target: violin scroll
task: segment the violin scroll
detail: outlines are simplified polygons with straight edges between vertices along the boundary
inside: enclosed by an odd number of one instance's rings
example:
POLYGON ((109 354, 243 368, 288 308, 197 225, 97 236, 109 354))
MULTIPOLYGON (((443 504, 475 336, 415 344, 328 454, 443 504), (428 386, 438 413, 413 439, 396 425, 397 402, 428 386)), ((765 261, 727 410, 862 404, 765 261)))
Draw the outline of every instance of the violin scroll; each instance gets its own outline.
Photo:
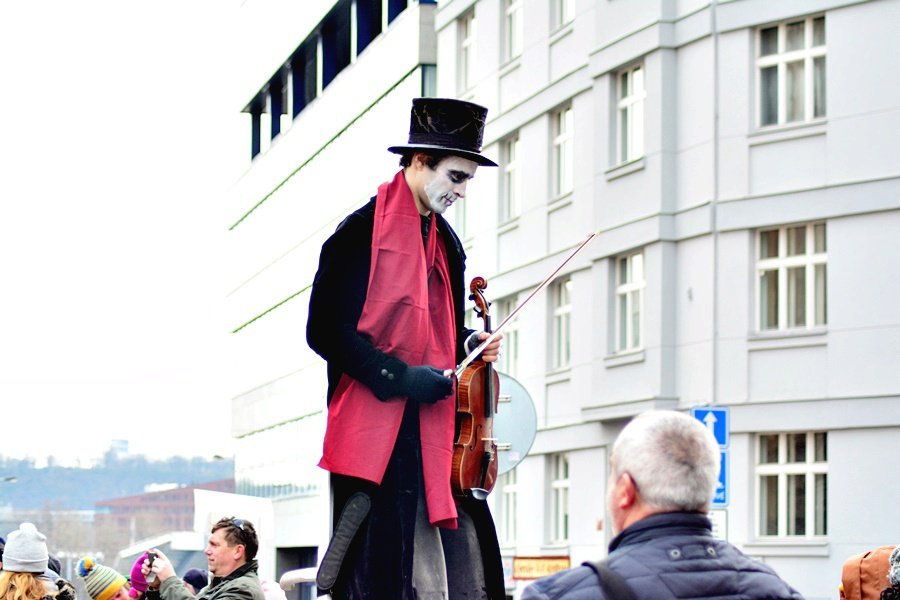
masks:
POLYGON ((487 286, 487 280, 483 277, 477 276, 472 279, 470 286, 470 294, 469 299, 474 301, 475 305, 475 310, 479 317, 483 319, 485 323, 485 332, 491 333, 490 326, 489 313, 490 301, 489 303, 483 293, 487 286))

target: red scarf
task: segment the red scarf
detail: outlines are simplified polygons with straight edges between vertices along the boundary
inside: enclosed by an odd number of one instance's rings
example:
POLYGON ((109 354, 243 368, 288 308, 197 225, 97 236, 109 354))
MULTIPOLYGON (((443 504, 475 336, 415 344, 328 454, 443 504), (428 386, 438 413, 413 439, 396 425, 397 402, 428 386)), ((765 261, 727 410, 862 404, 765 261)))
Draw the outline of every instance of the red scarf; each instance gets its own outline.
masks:
MULTIPOLYGON (((421 218, 402 169, 391 182, 380 185, 376 198, 370 270, 367 294, 357 331, 370 338, 378 349, 411 365, 429 365, 442 369, 453 369, 455 365, 455 323, 451 285, 445 247, 438 230, 434 213, 425 248, 422 243, 421 218)), ((368 387, 345 374, 341 379, 329 404, 323 456, 318 465, 333 473, 357 477, 380 484, 396 441, 406 401, 402 396, 384 402, 377 399, 368 387)), ((430 524, 455 529, 457 514, 450 487, 456 403, 449 397, 431 405, 419 405, 420 434, 426 499, 430 524)))

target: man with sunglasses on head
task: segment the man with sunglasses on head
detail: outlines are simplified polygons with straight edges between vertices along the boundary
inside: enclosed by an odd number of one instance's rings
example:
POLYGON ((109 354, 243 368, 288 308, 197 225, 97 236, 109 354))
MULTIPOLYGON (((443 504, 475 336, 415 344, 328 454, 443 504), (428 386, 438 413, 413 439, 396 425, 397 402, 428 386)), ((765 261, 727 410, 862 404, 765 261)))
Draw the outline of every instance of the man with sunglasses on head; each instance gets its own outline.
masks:
MULTIPOLYGON (((220 519, 213 527, 205 553, 207 557, 209 574, 213 577, 209 584, 197 592, 196 600, 265 600, 257 573, 258 566, 256 555, 259 545, 257 534, 253 526, 249 521, 233 517, 220 519)), ((159 549, 152 549, 156 556, 151 565, 149 560, 145 560, 142 570, 145 576, 152 572, 156 575, 160 582, 159 592, 162 600, 194 600, 195 596, 189 593, 176 573, 169 559, 159 549)))

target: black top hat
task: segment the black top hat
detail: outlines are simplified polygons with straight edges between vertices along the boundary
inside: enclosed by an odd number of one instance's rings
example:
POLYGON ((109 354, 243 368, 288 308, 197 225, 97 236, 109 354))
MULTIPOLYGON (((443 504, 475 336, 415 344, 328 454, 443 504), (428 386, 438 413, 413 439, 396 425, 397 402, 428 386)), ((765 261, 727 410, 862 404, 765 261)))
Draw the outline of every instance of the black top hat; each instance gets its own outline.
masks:
POLYGON ((471 102, 447 98, 414 98, 412 104, 408 144, 389 147, 388 151, 402 155, 405 151, 434 150, 447 152, 473 161, 482 166, 498 166, 494 162, 480 154, 487 109, 471 102))

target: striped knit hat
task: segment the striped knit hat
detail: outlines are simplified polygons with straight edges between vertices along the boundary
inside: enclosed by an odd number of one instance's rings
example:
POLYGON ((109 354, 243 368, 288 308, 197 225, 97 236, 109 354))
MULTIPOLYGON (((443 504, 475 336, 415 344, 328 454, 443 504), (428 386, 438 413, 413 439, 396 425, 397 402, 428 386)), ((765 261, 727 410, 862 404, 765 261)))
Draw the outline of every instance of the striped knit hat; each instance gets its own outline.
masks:
POLYGON ((78 575, 84 580, 86 590, 93 600, 108 600, 113 596, 126 584, 126 578, 114 570, 108 567, 95 563, 93 559, 86 557, 79 561, 78 568, 78 575))

